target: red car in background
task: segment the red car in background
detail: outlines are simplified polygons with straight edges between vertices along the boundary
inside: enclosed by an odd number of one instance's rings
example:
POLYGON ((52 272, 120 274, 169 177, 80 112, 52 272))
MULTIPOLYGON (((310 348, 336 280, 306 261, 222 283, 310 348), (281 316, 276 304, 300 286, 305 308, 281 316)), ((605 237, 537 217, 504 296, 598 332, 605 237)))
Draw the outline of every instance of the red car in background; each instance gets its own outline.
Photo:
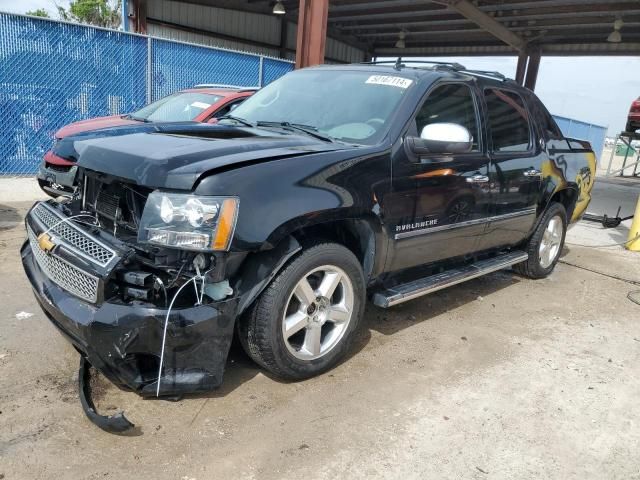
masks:
POLYGON ((209 85, 199 85, 193 88, 180 91, 156 101, 131 114, 101 117, 75 122, 60 128, 55 134, 54 148, 46 153, 37 175, 38 182, 42 190, 49 195, 54 197, 73 194, 76 169, 75 163, 55 153, 55 144, 62 139, 79 133, 114 127, 143 123, 182 122, 216 123, 218 118, 228 114, 236 107, 255 92, 257 88, 227 88, 209 85))
POLYGON ((627 120, 626 131, 629 132, 634 132, 640 128, 640 97, 632 102, 628 116, 627 120))

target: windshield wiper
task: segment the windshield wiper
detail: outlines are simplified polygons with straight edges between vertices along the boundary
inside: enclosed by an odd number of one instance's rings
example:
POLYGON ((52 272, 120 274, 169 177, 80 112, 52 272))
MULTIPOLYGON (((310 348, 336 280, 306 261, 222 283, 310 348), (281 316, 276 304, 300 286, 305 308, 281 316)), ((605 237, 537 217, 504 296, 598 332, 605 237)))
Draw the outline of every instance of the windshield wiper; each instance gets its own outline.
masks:
POLYGON ((151 123, 152 121, 146 118, 142 117, 138 117, 131 114, 127 114, 129 115, 125 115, 124 117, 132 120, 141 122, 146 123, 151 123))
POLYGON ((329 136, 323 134, 319 132, 317 127, 309 125, 300 124, 294 123, 290 123, 285 121, 281 122, 269 121, 257 121, 256 126, 279 127, 291 130, 299 131, 313 137, 327 142, 334 143, 336 140, 329 136))
POLYGON ((235 121, 248 127, 255 127, 255 125, 248 121, 240 117, 235 116, 231 115, 226 115, 219 117, 219 119, 217 120, 222 120, 227 119, 235 121))

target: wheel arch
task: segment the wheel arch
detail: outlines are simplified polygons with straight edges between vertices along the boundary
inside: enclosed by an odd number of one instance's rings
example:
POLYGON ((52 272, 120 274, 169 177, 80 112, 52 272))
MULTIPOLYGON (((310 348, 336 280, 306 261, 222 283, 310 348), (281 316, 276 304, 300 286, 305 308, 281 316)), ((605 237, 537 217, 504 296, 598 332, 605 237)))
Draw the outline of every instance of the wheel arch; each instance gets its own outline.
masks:
POLYGON ((567 224, 571 221, 573 214, 579 195, 578 189, 570 186, 568 186, 554 192, 545 206, 545 211, 553 203, 559 203, 563 205, 566 211, 567 215, 567 224))
POLYGON ((241 314, 259 295, 292 258, 305 247, 319 241, 330 241, 344 246, 354 254, 362 266, 366 283, 380 273, 384 265, 387 245, 380 226, 374 218, 342 218, 305 224, 287 232, 286 236, 278 240, 273 248, 250 253, 244 261, 234 276, 236 281, 232 282, 240 297, 239 310, 241 314))
POLYGON ((318 222, 295 230, 290 234, 304 246, 313 243, 319 239, 333 242, 342 245, 351 251, 358 259, 363 269, 366 281, 368 281, 379 272, 384 264, 384 256, 386 252, 386 246, 382 238, 381 231, 372 218, 345 218, 324 222, 318 222))

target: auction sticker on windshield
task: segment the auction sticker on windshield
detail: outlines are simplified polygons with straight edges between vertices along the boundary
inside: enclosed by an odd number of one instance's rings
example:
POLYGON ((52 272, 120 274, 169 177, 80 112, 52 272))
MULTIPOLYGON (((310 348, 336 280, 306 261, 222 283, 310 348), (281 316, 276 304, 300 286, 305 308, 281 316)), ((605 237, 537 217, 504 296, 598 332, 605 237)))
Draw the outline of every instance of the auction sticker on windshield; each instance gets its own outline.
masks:
POLYGON ((375 75, 371 75, 365 83, 370 84, 386 85, 406 89, 413 83, 413 80, 395 76, 375 75))
POLYGON ((203 102, 195 101, 192 104, 191 102, 191 107, 202 109, 206 109, 210 107, 212 105, 203 102))

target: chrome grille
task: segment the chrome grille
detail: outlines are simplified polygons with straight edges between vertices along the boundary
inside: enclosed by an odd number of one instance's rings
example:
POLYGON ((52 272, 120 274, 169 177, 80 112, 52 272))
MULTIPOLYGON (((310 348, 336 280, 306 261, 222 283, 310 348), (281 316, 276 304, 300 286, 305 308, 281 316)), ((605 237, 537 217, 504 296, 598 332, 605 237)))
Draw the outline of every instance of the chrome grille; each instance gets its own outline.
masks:
POLYGON ((31 228, 27 226, 29 240, 31 248, 37 263, 48 278, 65 290, 82 299, 93 303, 97 302, 99 279, 81 270, 62 259, 42 251, 35 235, 31 228))
POLYGON ((103 267, 107 266, 111 260, 115 257, 115 252, 100 243, 85 232, 69 222, 62 222, 66 218, 59 215, 44 203, 39 203, 32 211, 35 217, 51 232, 58 236, 65 241, 65 245, 73 247, 79 254, 103 267))

